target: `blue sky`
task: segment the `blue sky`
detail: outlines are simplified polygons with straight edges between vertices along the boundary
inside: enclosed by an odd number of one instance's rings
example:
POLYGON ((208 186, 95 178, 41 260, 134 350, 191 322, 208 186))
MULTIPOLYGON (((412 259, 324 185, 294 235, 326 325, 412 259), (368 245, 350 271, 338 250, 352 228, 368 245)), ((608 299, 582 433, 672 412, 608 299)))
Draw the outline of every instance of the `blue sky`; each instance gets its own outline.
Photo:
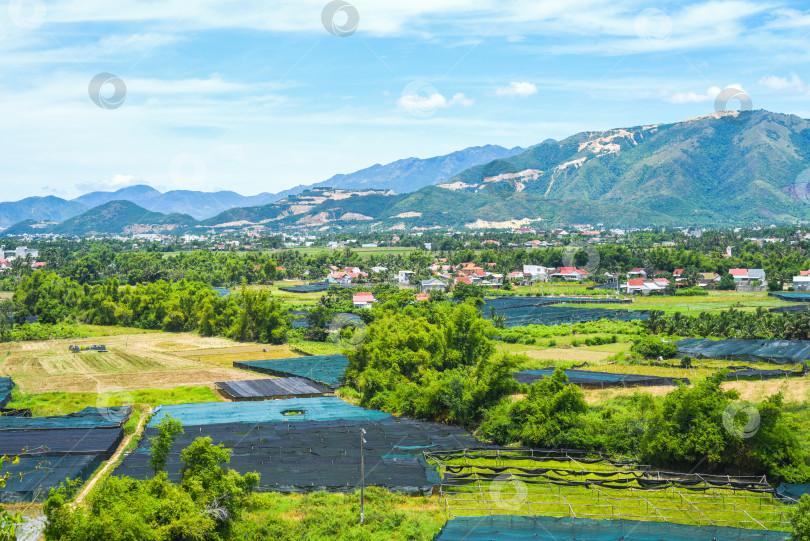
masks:
MULTIPOLYGON (((160 189, 231 189, 247 195, 325 180, 332 175, 411 156, 429 157, 476 145, 528 146, 549 137, 561 139, 580 131, 675 121, 713 113, 715 96, 723 87, 740 86, 751 98, 753 107, 810 117, 810 9, 805 2, 689 1, 678 2, 521 0, 357 0, 337 11, 333 20, 335 32, 357 20, 356 32, 336 37, 323 24, 324 0, 189 1, 13 0, 0 13, 0 141, 2 201, 43 194, 71 198, 87 191, 144 182, 160 189), (91 101, 87 86, 98 73, 115 74, 127 87, 121 107, 105 108, 91 101)), ((113 82, 101 86, 101 104, 113 97, 113 82)))

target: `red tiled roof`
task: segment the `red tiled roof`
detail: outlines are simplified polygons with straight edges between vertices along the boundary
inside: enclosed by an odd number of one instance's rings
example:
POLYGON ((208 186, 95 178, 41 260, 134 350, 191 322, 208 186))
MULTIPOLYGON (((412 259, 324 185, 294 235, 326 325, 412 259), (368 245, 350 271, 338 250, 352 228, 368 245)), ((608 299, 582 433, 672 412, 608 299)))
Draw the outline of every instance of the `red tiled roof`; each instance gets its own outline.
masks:
POLYGON ((362 292, 357 294, 353 295, 353 302, 374 302, 375 300, 373 293, 369 292, 362 292))
POLYGON ((415 295, 415 300, 418 301, 426 301, 430 299, 430 294, 428 293, 420 293, 415 295))
MULTIPOLYGON (((800 276, 806 276, 810 275, 810 270, 805 270, 807 271, 800 271, 800 276)), ((0 262, 2 262, 1 260, 0 262)))
POLYGON ((747 276, 748 274, 748 270, 746 269, 729 269, 729 273, 733 276, 747 276))
POLYGON ((646 279, 642 278, 637 278, 639 279, 634 279, 628 280, 628 285, 631 286, 643 286, 646 279))
POLYGON ((472 284, 472 283, 469 277, 457 277, 455 280, 456 283, 462 282, 468 284, 472 284))
POLYGON ((632 271, 630 272, 636 272, 645 271, 645 269, 643 268, 634 268, 630 270, 632 271))

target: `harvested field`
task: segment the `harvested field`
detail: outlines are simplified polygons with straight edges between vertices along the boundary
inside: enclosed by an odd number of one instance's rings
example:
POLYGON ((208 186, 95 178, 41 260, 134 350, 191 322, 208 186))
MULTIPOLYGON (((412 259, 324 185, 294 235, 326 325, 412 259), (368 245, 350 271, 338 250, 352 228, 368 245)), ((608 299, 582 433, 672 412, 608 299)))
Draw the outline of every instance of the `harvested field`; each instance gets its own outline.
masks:
POLYGON ((256 379, 256 375, 232 368, 228 355, 249 355, 253 358, 265 348, 277 358, 295 356, 285 347, 276 347, 257 344, 242 344, 219 338, 204 338, 191 334, 146 333, 86 339, 66 339, 46 341, 12 343, 4 346, 0 358, 0 376, 12 376, 22 392, 30 394, 56 391, 93 392, 101 393, 128 390, 151 389, 168 389, 180 386, 208 386, 212 388, 215 381, 256 379), (92 352, 75 354, 67 351, 70 344, 85 346, 105 343, 109 353, 92 352), (204 359, 209 351, 217 352, 210 359, 204 359), (228 353, 232 348, 236 353, 228 353))

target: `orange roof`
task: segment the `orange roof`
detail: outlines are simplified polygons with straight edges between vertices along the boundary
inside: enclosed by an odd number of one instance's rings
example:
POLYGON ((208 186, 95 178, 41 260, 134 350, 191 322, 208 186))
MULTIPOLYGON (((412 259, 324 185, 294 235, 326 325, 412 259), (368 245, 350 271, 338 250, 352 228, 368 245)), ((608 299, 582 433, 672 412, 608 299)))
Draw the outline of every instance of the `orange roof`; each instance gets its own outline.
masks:
POLYGON ((733 276, 747 276, 748 274, 748 270, 746 269, 729 269, 729 273, 733 276))
POLYGON ((646 280, 643 278, 637 278, 639 279, 634 279, 628 280, 628 285, 631 286, 643 286, 646 280))
POLYGON ((353 302, 374 302, 375 300, 373 293, 369 292, 360 292, 360 293, 353 295, 353 302))
POLYGON ((426 301, 430 299, 430 294, 428 293, 420 293, 415 295, 415 300, 418 301, 426 301))

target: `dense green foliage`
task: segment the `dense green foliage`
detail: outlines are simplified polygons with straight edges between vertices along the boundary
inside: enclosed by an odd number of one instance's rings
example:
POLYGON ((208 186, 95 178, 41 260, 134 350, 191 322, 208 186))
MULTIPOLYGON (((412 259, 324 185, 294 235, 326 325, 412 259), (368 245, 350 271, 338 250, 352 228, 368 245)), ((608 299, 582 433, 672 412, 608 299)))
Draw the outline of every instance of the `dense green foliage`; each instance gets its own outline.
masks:
POLYGON ((790 516, 793 529, 791 541, 810 541, 810 495, 803 495, 796 509, 793 510, 790 516))
POLYGON ((249 473, 243 476, 223 466, 230 461, 231 450, 212 444, 211 438, 197 438, 181 455, 182 467, 180 484, 169 483, 165 472, 159 472, 153 479, 138 481, 127 478, 110 477, 89 496, 89 506, 73 508, 66 503, 69 493, 66 486, 52 492, 43 508, 48 519, 45 534, 47 540, 78 541, 214 541, 231 539, 234 525, 241 517, 246 501, 260 481, 257 473, 249 473))
POLYGON ((198 332, 205 336, 221 335, 238 340, 283 343, 291 320, 286 310, 266 291, 253 291, 243 287, 240 294, 220 297, 207 285, 194 282, 159 282, 121 287, 115 278, 98 285, 84 285, 51 272, 38 272, 22 278, 14 294, 15 318, 19 323, 27 316, 37 316, 42 323, 55 324, 70 318, 97 325, 116 325, 177 332, 198 332))
POLYGON ((743 311, 732 308, 722 312, 701 312, 695 316, 686 316, 679 312, 667 317, 662 312, 652 311, 649 319, 644 322, 645 327, 653 334, 663 334, 681 336, 758 339, 810 340, 810 312, 797 312, 771 313, 761 307, 752 312, 743 311))
POLYGON ((625 453, 639 456, 643 463, 671 471, 697 471, 736 474, 767 474, 771 481, 801 482, 810 478, 810 470, 800 444, 782 418, 782 396, 777 394, 756 405, 739 402, 737 391, 723 391, 719 388, 726 375, 721 372, 692 386, 680 386, 659 402, 644 392, 625 398, 619 398, 589 409, 579 386, 567 385, 567 378, 561 369, 552 375, 529 386, 525 396, 516 400, 505 399, 489 412, 480 429, 481 435, 499 444, 520 443, 535 447, 588 449, 611 453, 625 453))
MULTIPOLYGON (((20 523, 22 519, 21 515, 18 513, 12 515, 5 510, 0 505, 0 541, 16 541, 16 524, 20 523)), ((9 463, 19 463, 19 457, 12 457, 0 456, 0 489, 4 488, 11 474, 3 471, 4 464, 9 463)))
POLYGON ((348 381, 361 393, 361 403, 369 407, 415 417, 472 426, 480 419, 485 410, 518 387, 511 374, 519 361, 515 357, 496 353, 489 336, 492 326, 480 317, 476 308, 467 303, 456 306, 432 303, 422 303, 418 306, 408 306, 401 310, 380 309, 380 313, 369 327, 366 341, 356 350, 349 354, 350 364, 347 374, 348 381))
POLYGON ((635 342, 631 349, 635 353, 646 359, 670 359, 676 356, 678 349, 677 345, 673 342, 666 342, 659 338, 650 336, 646 336, 635 342))

